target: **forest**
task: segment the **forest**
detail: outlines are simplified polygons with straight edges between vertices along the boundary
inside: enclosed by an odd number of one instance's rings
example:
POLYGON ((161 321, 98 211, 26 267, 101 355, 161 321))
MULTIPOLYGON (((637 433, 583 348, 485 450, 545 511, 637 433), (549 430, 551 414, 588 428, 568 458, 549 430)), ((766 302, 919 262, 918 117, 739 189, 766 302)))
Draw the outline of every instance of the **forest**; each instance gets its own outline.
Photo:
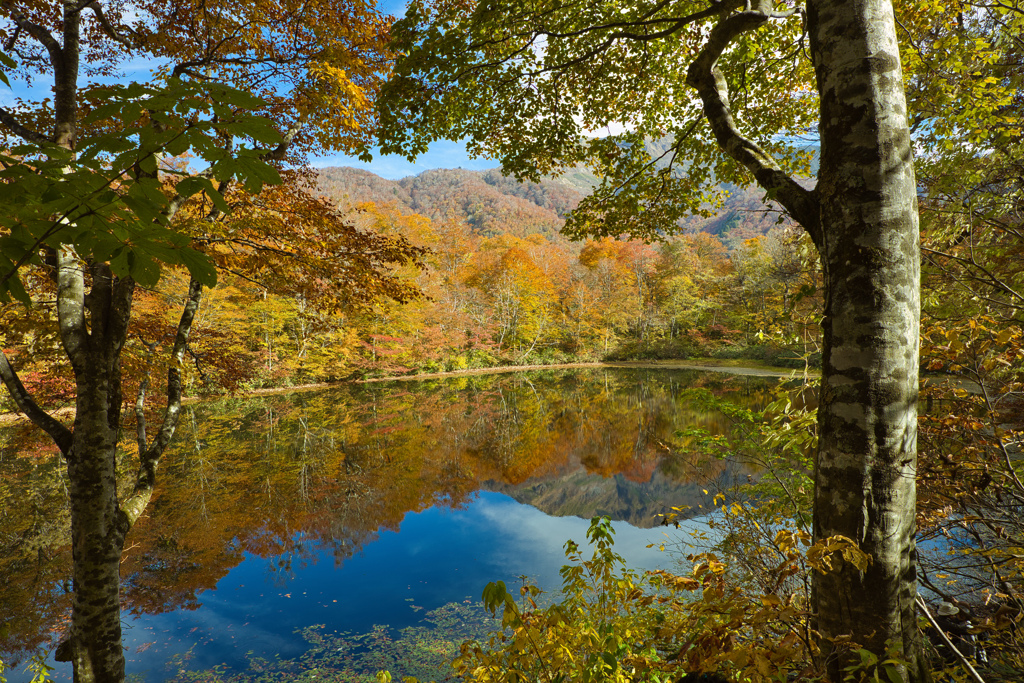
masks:
MULTIPOLYGON (((180 428, 188 396, 235 396, 259 389, 518 365, 698 358, 781 366, 821 377, 814 400, 785 388, 767 407, 739 408, 710 395, 699 399, 731 419, 730 428, 693 432, 679 449, 758 462, 759 482, 739 497, 713 497, 730 532, 708 553, 694 555, 691 575, 619 572, 608 523, 595 518, 589 537, 599 550, 590 561, 570 545, 562 604, 541 607, 529 585, 518 600, 501 585, 488 586, 483 603, 505 630, 461 648, 454 670, 476 681, 581 680, 661 681, 688 672, 719 672, 733 680, 1012 680, 1021 669, 1022 559, 1021 369, 1024 365, 1021 125, 1024 11, 1018 3, 921 0, 585 3, 411 2, 400 20, 361 0, 174 0, 29 2, 6 2, 0 10, 0 75, 13 94, 0 103, 0 375, 7 389, 0 410, 22 414, 54 443, 16 457, 60 453, 71 561, 69 617, 53 658, 70 663, 76 681, 124 681, 122 556, 161 485, 160 461, 180 428), (418 156, 436 139, 464 140, 470 152, 501 160, 501 171, 434 170, 399 181, 313 163, 334 152, 418 156), (975 614, 971 634, 989 642, 987 662, 961 652, 937 664, 924 633, 940 631, 919 590, 975 614), (917 552, 930 543, 947 543, 952 560, 929 565, 917 552)), ((0 497, 6 518, 22 503, 5 482, 0 497)), ((31 531, 20 525, 25 554, 32 555, 31 531)))
MULTIPOLYGON (((494 191, 491 197, 477 187, 487 183, 454 171, 426 172, 402 199, 381 200, 394 194, 383 179, 362 175, 340 169, 320 172, 317 186, 349 223, 375 235, 402 238, 424 251, 421 262, 393 271, 394 278, 418 295, 407 302, 379 299, 362 310, 323 307, 319 294, 271 287, 229 274, 208 294, 193 325, 183 379, 191 395, 299 385, 344 379, 511 365, 710 356, 754 358, 790 367, 820 364, 816 326, 820 281, 808 244, 793 226, 772 226, 758 235, 767 206, 751 211, 749 225, 742 204, 725 239, 696 229, 655 244, 609 238, 573 243, 557 232, 581 194, 554 183, 536 188, 511 182, 510 188, 526 197, 494 191), (430 217, 407 207, 416 196, 416 208, 430 217)), ((46 312, 19 336, 23 311, 11 306, 6 344, 14 350, 32 348, 31 357, 19 367, 23 382, 39 401, 55 407, 74 398, 74 387, 46 312)), ((138 330, 122 352, 129 382, 137 385, 152 345, 169 346, 173 341, 175 314, 188 275, 184 271, 168 273, 154 290, 138 293, 134 306, 138 330)), ((274 280, 288 282, 288 264, 283 264, 274 280)))

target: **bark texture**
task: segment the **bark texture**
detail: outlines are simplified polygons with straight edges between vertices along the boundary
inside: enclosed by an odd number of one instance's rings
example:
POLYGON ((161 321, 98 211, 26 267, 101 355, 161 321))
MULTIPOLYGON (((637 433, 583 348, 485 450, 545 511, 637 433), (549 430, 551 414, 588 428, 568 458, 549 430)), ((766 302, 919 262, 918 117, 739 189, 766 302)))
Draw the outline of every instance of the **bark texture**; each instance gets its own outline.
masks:
POLYGON ((852 662, 845 651, 827 640, 847 634, 876 655, 895 649, 907 662, 905 681, 929 681, 916 618, 915 482, 920 298, 919 240, 915 181, 902 75, 890 0, 809 0, 808 27, 820 98, 821 161, 817 189, 822 229, 821 256, 826 284, 823 363, 814 516, 815 536, 820 539, 839 534, 855 540, 874 560, 864 574, 845 564, 841 570, 814 578, 818 626, 824 637, 830 679, 842 680, 841 669, 852 662))
POLYGON ((133 280, 115 278, 105 264, 89 266, 78 259, 70 249, 62 249, 58 257, 58 312, 62 342, 74 369, 76 380, 76 415, 71 446, 67 453, 69 499, 71 507, 74 600, 70 628, 56 655, 59 660, 73 662, 75 682, 124 680, 125 661, 121 644, 119 563, 128 527, 118 506, 116 461, 122 399, 120 355, 126 338, 134 288, 133 280), (91 283, 86 296, 87 275, 91 283))
POLYGON ((807 25, 820 99, 821 159, 817 187, 809 192, 785 175, 771 157, 739 133, 731 112, 728 85, 716 62, 737 37, 783 15, 773 13, 773 2, 722 4, 722 17, 688 70, 686 82, 697 89, 719 146, 744 166, 807 230, 819 251, 825 276, 824 354, 819 422, 820 438, 815 470, 814 528, 816 540, 841 535, 854 540, 873 562, 864 574, 846 564, 841 570, 815 577, 815 608, 830 680, 842 681, 844 668, 856 662, 846 645, 834 646, 835 638, 846 636, 883 659, 891 652, 907 662, 901 676, 912 683, 930 680, 916 619, 915 483, 920 299, 919 244, 915 177, 895 24, 890 0, 808 0, 807 25))

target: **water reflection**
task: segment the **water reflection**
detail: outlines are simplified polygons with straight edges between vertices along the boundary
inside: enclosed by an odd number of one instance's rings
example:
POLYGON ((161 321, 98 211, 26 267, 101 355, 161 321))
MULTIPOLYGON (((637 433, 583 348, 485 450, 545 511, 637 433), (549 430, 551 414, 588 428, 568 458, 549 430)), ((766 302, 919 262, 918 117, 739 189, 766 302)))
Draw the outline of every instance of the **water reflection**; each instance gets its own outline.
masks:
MULTIPOLYGON (((680 371, 615 369, 462 377, 429 382, 377 384, 194 405, 185 410, 173 450, 162 464, 159 487, 145 518, 133 529, 123 560, 124 602, 128 615, 139 617, 126 632, 131 669, 156 681, 168 675, 161 667, 170 655, 190 652, 193 666, 243 665, 246 648, 287 656, 297 645, 291 631, 317 623, 337 629, 371 629, 375 623, 413 624, 422 610, 477 596, 484 582, 526 573, 556 587, 562 543, 571 536, 581 541, 589 517, 603 513, 636 527, 620 527, 619 550, 640 567, 657 561, 648 549, 656 514, 672 506, 698 505, 709 480, 733 476, 725 463, 698 458, 681 432, 697 426, 721 433, 725 421, 681 401, 684 391, 698 385, 751 407, 764 405, 775 380, 680 371)), ((0 569, 10 585, 0 598, 0 648, 15 658, 56 640, 67 614, 67 527, 61 466, 17 429, 0 432, 0 497, 3 512, 0 569)))

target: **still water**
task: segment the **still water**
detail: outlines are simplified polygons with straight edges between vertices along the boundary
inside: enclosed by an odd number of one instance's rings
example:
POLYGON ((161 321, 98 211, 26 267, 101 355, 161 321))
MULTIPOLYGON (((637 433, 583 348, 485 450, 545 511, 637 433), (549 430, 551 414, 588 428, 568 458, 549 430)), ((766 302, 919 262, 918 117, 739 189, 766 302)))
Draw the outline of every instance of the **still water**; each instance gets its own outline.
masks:
MULTIPOLYGON (((680 557, 648 546, 679 543, 680 533, 657 526, 657 516, 675 506, 699 506, 706 498, 703 490, 723 487, 746 471, 694 453, 694 428, 718 434, 728 426, 722 414, 700 407, 689 392, 697 387, 754 409, 767 402, 777 379, 679 370, 599 369, 459 377, 423 382, 393 382, 198 404, 185 410, 173 448, 161 464, 159 492, 132 533, 122 562, 125 640, 129 675, 144 681, 271 678, 318 670, 339 680, 366 680, 379 667, 394 673, 433 676, 452 645, 491 626, 482 622, 478 599, 485 583, 501 579, 512 586, 524 577, 557 592, 565 540, 584 541, 590 517, 607 514, 615 521, 616 549, 635 568, 669 567, 680 557)), ((0 597, 0 653, 17 667, 5 673, 12 683, 31 678, 21 670, 31 651, 52 649, 67 618, 69 562, 62 468, 52 450, 25 430, 0 431, 0 574, 7 584, 0 597)), ((64 664, 54 672, 59 680, 70 676, 64 664)))

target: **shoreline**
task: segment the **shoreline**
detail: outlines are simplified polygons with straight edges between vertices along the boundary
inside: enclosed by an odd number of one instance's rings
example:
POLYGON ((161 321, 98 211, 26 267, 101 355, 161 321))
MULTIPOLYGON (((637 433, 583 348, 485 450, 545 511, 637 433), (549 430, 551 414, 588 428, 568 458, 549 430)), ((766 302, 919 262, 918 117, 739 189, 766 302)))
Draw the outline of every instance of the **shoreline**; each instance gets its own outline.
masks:
MULTIPOLYGON (((255 389, 231 395, 190 396, 182 399, 182 405, 232 398, 243 398, 323 389, 352 383, 359 384, 404 381, 416 381, 473 375, 504 374, 537 370, 549 370, 599 368, 675 369, 725 373, 739 375, 770 377, 785 377, 803 374, 801 370, 770 367, 754 367, 739 364, 731 365, 717 362, 713 359, 697 359, 697 361, 675 360, 629 361, 599 361, 550 364, 499 366, 407 375, 388 376, 375 378, 316 383, 291 386, 255 389)), ((20 412, 0 413, 0 427, 29 422, 28 418, 20 412)), ((63 422, 65 418, 73 418, 75 411, 73 405, 46 412, 63 422)), ((819 377, 819 371, 811 371, 807 377, 819 377)))

